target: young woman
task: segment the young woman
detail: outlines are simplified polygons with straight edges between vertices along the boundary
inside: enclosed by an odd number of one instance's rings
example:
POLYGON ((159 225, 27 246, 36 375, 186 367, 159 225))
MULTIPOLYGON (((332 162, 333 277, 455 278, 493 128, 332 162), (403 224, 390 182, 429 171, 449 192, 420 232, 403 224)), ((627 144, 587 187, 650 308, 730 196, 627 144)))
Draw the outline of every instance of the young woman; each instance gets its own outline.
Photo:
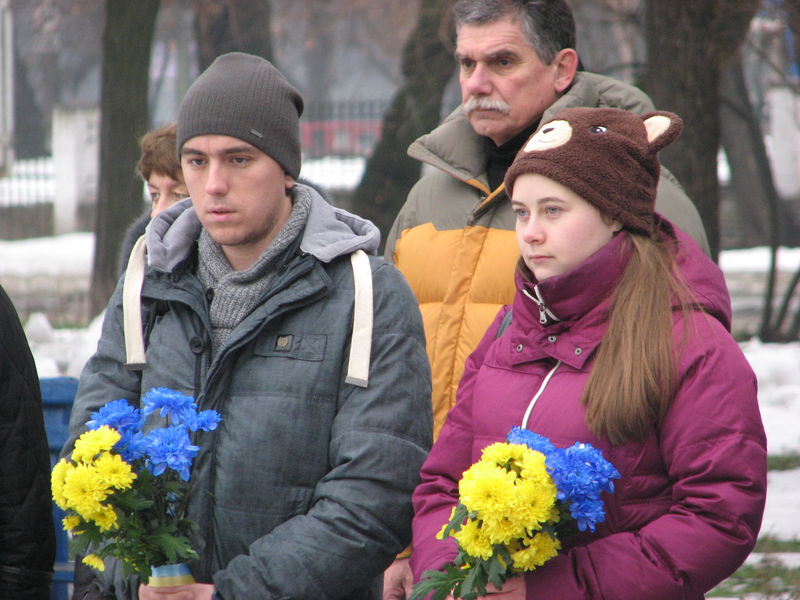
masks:
POLYGON ((455 405, 423 469, 414 498, 415 515, 412 567, 418 580, 426 569, 437 569, 455 557, 454 541, 435 539, 457 501, 457 481, 488 444, 503 440, 512 426, 526 427, 564 448, 579 440, 596 446, 621 472, 613 494, 604 495, 606 519, 595 531, 568 540, 559 555, 534 571, 512 578, 494 598, 621 599, 697 599, 741 565, 756 541, 765 502, 766 478, 766 442, 757 404, 755 376, 729 332, 730 302, 721 272, 690 239, 653 212, 659 169, 657 152, 681 133, 681 120, 669 113, 651 113, 643 117, 612 109, 568 109, 541 128, 522 149, 506 175, 506 186, 517 220, 516 231, 521 257, 516 274, 517 293, 512 307, 503 309, 468 362, 455 405))

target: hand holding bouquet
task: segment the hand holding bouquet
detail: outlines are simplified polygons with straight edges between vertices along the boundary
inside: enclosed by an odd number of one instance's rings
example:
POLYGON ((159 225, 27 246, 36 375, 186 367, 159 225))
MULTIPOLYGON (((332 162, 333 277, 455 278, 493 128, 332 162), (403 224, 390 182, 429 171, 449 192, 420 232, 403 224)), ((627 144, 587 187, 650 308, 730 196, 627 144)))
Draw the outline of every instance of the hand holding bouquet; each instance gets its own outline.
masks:
POLYGON ((200 447, 191 443, 189 432, 214 430, 221 418, 214 410, 198 411, 193 398, 166 388, 153 388, 144 397, 141 411, 124 400, 113 400, 94 413, 87 424, 89 429, 76 442, 70 459, 63 459, 53 468, 51 482, 54 501, 66 514, 62 526, 73 535, 73 551, 86 555, 82 561, 99 571, 104 569, 103 557, 112 556, 121 560, 127 574, 136 573, 147 583, 153 567, 184 562, 198 557, 192 543, 197 526, 185 517, 191 464, 200 447), (165 421, 165 426, 144 431, 145 421, 156 411, 165 421))
POLYGON ((613 492, 613 480, 621 475, 592 445, 577 443, 566 449, 556 448, 548 439, 527 430, 514 427, 504 442, 492 444, 484 449, 480 460, 465 471, 459 483, 459 500, 438 538, 454 537, 458 544, 458 553, 454 562, 444 566, 444 571, 425 571, 425 578, 416 585, 409 600, 418 600, 433 592, 433 600, 442 600, 449 595, 467 600, 485 595, 488 582, 499 589, 513 575, 536 569, 558 553, 561 547, 561 539, 577 531, 593 530, 605 517, 601 492, 613 492))

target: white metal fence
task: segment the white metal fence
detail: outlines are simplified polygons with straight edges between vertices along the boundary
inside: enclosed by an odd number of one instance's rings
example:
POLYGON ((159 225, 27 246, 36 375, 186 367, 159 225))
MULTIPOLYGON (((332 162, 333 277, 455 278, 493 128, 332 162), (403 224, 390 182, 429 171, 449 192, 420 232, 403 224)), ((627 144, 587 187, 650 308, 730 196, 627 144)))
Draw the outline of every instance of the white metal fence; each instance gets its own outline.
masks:
POLYGON ((15 206, 42 203, 54 203, 55 188, 53 166, 53 160, 49 157, 42 157, 33 159, 17 160, 12 164, 11 171, 8 176, 0 178, 0 206, 15 206))

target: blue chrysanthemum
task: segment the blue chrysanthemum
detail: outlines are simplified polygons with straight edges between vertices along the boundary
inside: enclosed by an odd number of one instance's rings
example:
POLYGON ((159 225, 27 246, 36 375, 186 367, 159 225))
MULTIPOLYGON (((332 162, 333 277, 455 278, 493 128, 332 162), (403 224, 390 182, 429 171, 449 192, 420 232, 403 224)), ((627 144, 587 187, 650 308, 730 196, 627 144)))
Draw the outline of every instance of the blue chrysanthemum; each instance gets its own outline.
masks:
POLYGON ((508 434, 506 438, 507 442, 513 444, 523 444, 528 446, 532 449, 540 452, 546 455, 550 454, 555 450, 555 446, 545 437, 535 433, 529 430, 518 427, 513 427, 508 434))
POLYGON ((612 464, 603 458, 602 453, 591 445, 580 443, 576 443, 566 449, 558 449, 552 454, 547 456, 547 464, 557 488, 557 499, 569 503, 570 514, 575 518, 581 531, 589 530, 594 531, 597 523, 602 522, 605 518, 602 501, 600 497, 603 491, 613 492, 613 478, 619 478, 620 474, 612 464))
POLYGON ((158 410, 161 417, 169 419, 172 424, 181 424, 196 417, 196 405, 193 397, 189 396, 177 391, 167 388, 160 387, 158 388, 152 388, 142 399, 144 406, 142 413, 146 417, 158 410))
POLYGON ((146 449, 145 444, 145 435, 138 431, 130 435, 124 437, 115 445, 114 450, 119 453, 124 461, 131 463, 144 457, 146 449))
POLYGON ((107 403, 96 412, 92 413, 87 425, 90 430, 96 430, 103 426, 108 426, 118 431, 122 437, 130 435, 140 429, 142 421, 142 416, 139 410, 123 399, 111 401, 107 403))
POLYGON ((161 475, 168 468, 177 472, 184 481, 188 481, 190 477, 190 468, 193 460, 200 448, 192 444, 186 428, 178 425, 152 430, 145 438, 145 446, 148 459, 148 466, 155 477, 161 475))
POLYGON ((570 514, 576 520, 579 531, 584 531, 588 530, 595 531, 596 525, 604 521, 605 517, 603 502, 598 498, 583 498, 571 503, 569 507, 570 514))
POLYGON ((198 413, 190 415, 184 420, 184 424, 188 427, 190 431, 196 431, 200 430, 205 431, 213 431, 221 420, 220 414, 213 410, 205 410, 198 413))

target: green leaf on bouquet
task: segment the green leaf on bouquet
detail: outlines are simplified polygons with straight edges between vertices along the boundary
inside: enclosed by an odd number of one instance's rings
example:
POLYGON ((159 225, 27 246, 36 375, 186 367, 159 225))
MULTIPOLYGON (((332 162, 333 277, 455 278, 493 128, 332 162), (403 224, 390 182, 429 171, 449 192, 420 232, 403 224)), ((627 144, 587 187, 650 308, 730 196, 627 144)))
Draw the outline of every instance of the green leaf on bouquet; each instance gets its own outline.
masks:
POLYGON ((467 574, 461 587, 461 592, 460 597, 466 600, 470 600, 486 594, 486 561, 482 560, 477 560, 472 568, 466 570, 467 574))
POLYGON ((166 557, 168 564, 182 562, 188 558, 196 556, 196 554, 192 549, 187 539, 183 537, 177 537, 165 532, 158 535, 155 539, 155 541, 161 549, 166 557))
POLYGON ((443 538, 445 538, 460 530, 463 522, 470 515, 465 505, 458 503, 452 517, 446 526, 443 531, 443 538))
POLYGON ((510 574, 509 567, 513 561, 505 545, 499 544, 493 546, 494 552, 491 558, 487 563, 487 580, 499 589, 508 578, 510 574))
POLYGON ((461 584, 467 575, 467 571, 449 564, 444 566, 444 571, 430 570, 424 572, 422 580, 415 585, 411 594, 407 600, 421 600, 426 597, 429 593, 434 592, 433 600, 445 600, 452 590, 456 595, 461 586, 461 584))

